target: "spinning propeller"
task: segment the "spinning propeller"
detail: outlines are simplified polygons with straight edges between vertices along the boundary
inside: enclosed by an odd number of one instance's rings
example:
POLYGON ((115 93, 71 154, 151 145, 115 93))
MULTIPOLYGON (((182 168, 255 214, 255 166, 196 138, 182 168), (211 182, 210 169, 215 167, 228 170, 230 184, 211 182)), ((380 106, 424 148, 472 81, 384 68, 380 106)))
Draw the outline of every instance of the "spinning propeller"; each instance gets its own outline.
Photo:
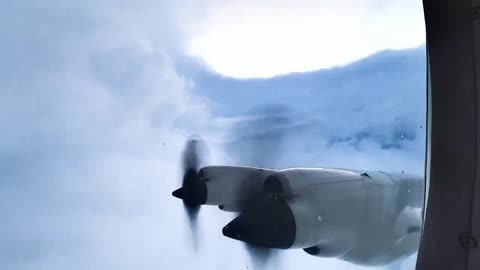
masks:
MULTIPOLYGON (((232 130, 230 138, 232 138, 226 149, 228 153, 233 153, 232 155, 238 163, 249 166, 272 168, 277 166, 277 162, 282 156, 284 139, 292 123, 291 112, 287 108, 280 106, 268 106, 253 111, 247 119, 236 123, 232 130)), ((267 242, 275 242, 276 247, 281 247, 286 240, 281 237, 277 238, 279 232, 292 224, 285 224, 284 211, 282 202, 275 202, 268 198, 261 192, 246 188, 239 191, 241 202, 239 215, 223 229, 223 234, 228 237, 247 242, 246 247, 254 264, 261 269, 276 252, 263 244, 267 242), (262 229, 267 227, 271 223, 276 223, 271 232, 262 229), (253 235, 254 231, 264 231, 261 237, 253 235), (254 238, 259 238, 261 242, 249 241, 254 238)), ((183 169, 184 173, 181 188, 174 191, 172 195, 182 200, 189 218, 195 242, 197 238, 197 230, 196 226, 198 213, 201 205, 205 203, 207 198, 207 190, 205 181, 202 177, 199 166, 201 160, 203 143, 198 139, 191 139, 187 141, 183 156, 183 169)))
POLYGON ((190 139, 186 144, 183 156, 183 173, 182 186, 178 189, 172 192, 172 195, 183 200, 184 207, 188 215, 194 239, 196 242, 197 236, 197 217, 201 204, 205 203, 207 196, 206 184, 199 174, 199 166, 201 159, 201 155, 203 147, 202 142, 198 139, 190 139))

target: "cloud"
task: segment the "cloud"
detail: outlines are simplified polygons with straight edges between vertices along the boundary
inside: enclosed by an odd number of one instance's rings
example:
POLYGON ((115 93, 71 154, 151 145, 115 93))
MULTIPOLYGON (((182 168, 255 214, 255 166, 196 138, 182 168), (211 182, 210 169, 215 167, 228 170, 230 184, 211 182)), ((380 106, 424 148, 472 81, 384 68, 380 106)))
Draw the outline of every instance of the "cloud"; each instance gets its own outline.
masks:
MULTIPOLYGON (((424 169, 426 117, 426 80, 425 46, 417 48, 397 51, 386 50, 346 66, 303 73, 296 73, 269 79, 240 79, 226 78, 207 71, 187 71, 193 76, 196 90, 210 98, 215 114, 226 115, 235 118, 253 108, 265 108, 267 104, 278 104, 289 109, 287 115, 290 121, 286 129, 281 129, 283 136, 282 151, 275 150, 277 164, 268 163, 275 167, 308 166, 325 166, 405 172, 423 174, 424 169)), ((245 147, 250 142, 234 143, 230 145, 229 153, 235 153, 236 161, 246 165, 252 165, 250 149, 259 147, 245 147)), ((260 133, 266 126, 254 124, 249 130, 260 133)), ((240 136, 235 129, 227 139, 231 139, 240 136)), ((253 145, 259 144, 263 146, 270 145, 263 142, 252 141, 253 145)), ((267 137, 269 143, 279 140, 275 137, 267 137)))
MULTIPOLYGON (((179 183, 180 175, 178 163, 185 138, 199 132, 210 144, 210 161, 217 164, 229 159, 217 146, 222 146, 226 129, 235 119, 219 116, 211 108, 214 101, 197 87, 197 82, 176 68, 176 54, 182 51, 196 27, 195 22, 202 20, 206 14, 201 4, 188 1, 111 1, 101 2, 88 0, 76 3, 33 1, 5 1, 0 12, 0 34, 4 37, 0 46, 0 170, 0 218, 3 222, 0 232, 0 263, 4 269, 188 269, 200 267, 204 269, 236 269, 250 262, 241 245, 221 236, 221 228, 232 218, 214 208, 203 207, 200 216, 201 249, 197 254, 187 246, 190 239, 188 224, 181 204, 169 195, 179 183)), ((279 260, 289 268, 298 267, 297 262, 307 265, 330 265, 337 267, 350 267, 347 263, 310 257, 299 251, 291 251, 279 260)), ((352 153, 352 147, 332 149, 328 155, 344 158, 352 153)), ((374 163, 364 152, 356 151, 357 158, 370 165, 374 163)), ((296 157, 299 164, 312 157, 314 153, 296 157)), ((380 152, 385 155, 396 156, 393 152, 380 152)), ((406 161, 400 156, 398 163, 406 161)))
MULTIPOLYGON (((0 32, 8 37, 0 46, 0 71, 0 166, 1 170, 0 195, 2 227, 0 231, 0 260, 3 269, 126 269, 191 268, 200 263, 212 269, 217 263, 212 252, 219 251, 223 238, 213 239, 213 248, 196 256, 188 247, 189 235, 181 204, 173 200, 170 193, 179 183, 180 176, 178 164, 184 141, 191 133, 201 133, 208 138, 215 137, 216 124, 206 104, 207 100, 193 93, 191 81, 175 70, 172 57, 183 37, 175 14, 186 24, 196 14, 193 7, 176 1, 166 2, 145 1, 136 3, 83 1, 75 4, 36 1, 25 4, 11 0, 0 13, 1 23, 0 32)), ((215 224, 210 230, 220 232, 225 220, 204 210, 208 225, 215 224)))

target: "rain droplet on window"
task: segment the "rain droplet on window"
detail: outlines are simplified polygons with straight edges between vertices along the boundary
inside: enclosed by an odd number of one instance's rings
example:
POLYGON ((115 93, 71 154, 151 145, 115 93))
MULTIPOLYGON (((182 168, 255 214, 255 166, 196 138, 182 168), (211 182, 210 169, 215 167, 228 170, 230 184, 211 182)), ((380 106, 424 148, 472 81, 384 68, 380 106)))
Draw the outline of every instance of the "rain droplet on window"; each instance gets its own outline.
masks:
POLYGON ((402 134, 400 134, 400 138, 403 139, 405 138, 405 136, 402 132, 402 134))

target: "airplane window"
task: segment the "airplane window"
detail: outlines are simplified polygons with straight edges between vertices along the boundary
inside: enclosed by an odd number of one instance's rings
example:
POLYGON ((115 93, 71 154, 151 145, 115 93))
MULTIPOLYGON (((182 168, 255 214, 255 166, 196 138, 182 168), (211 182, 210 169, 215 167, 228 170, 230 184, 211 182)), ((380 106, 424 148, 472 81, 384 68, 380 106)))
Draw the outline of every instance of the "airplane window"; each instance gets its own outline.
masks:
POLYGON ((425 33, 421 1, 305 1, 218 1, 84 1, 80 3, 5 0, 0 9, 0 168, 0 264, 3 269, 195 269, 414 269, 421 230, 424 187, 426 124, 426 70, 425 33))

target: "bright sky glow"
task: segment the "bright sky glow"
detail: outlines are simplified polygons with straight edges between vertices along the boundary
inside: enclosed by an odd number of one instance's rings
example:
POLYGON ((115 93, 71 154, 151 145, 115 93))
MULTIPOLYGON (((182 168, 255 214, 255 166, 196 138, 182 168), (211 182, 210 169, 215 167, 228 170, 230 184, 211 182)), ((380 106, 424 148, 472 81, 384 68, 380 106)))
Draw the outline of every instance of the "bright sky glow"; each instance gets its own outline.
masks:
POLYGON ((401 49, 419 46, 425 42, 422 1, 410 0, 401 1, 379 0, 355 1, 351 0, 321 1, 298 0, 294 1, 270 1, 238 0, 226 1, 213 0, 204 19, 199 22, 188 43, 188 53, 201 59, 215 71, 225 76, 240 78, 269 77, 292 72, 303 72, 347 64, 383 49, 401 49))

